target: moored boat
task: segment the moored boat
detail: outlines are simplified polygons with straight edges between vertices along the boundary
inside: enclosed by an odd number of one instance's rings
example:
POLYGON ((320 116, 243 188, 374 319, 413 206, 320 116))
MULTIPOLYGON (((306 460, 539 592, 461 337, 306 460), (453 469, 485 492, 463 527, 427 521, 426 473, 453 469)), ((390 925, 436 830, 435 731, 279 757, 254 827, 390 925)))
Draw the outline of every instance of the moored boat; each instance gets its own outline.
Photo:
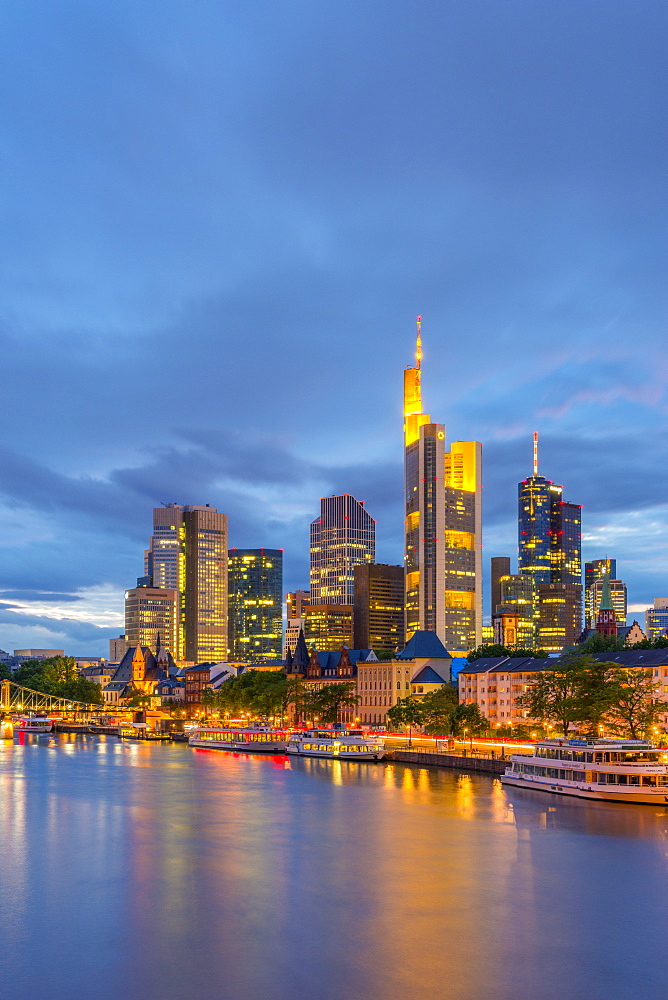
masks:
POLYGON ((281 753, 285 752, 289 735, 288 731, 283 729, 276 729, 264 724, 258 723, 243 728, 235 727, 218 727, 201 725, 194 729, 189 736, 188 742, 191 746, 210 749, 248 752, 281 753))
POLYGON ((386 756, 384 741, 375 736, 369 735, 362 730, 345 730, 339 731, 314 729, 308 731, 292 733, 287 746, 287 753, 294 755, 356 760, 379 760, 386 756))
POLYGON ((170 739, 169 733, 156 730, 149 729, 146 723, 132 723, 121 725, 118 730, 119 738, 126 739, 148 741, 166 741, 170 739))
POLYGON ((52 733, 54 726, 53 721, 47 717, 35 716, 24 716, 17 719, 14 724, 14 734, 22 733, 52 733))
POLYGON ((588 740, 564 739, 537 741, 531 755, 514 755, 500 782, 506 785, 590 799, 660 805, 668 805, 668 755, 645 741, 598 738, 588 740))

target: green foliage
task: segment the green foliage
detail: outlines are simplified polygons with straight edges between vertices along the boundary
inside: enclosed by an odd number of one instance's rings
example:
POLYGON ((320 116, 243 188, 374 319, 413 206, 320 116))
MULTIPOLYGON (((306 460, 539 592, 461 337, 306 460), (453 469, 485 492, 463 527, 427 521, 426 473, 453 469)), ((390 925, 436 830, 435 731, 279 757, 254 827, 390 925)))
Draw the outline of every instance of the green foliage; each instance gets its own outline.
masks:
POLYGON ((656 724, 665 707, 662 703, 655 700, 659 684, 654 678, 651 670, 633 670, 617 668, 610 670, 607 680, 615 692, 606 719, 606 726, 614 732, 634 739, 638 739, 651 735, 651 730, 656 724))
POLYGON ((422 699, 418 699, 413 696, 409 696, 402 699, 398 699, 395 705, 387 711, 387 721, 392 728, 399 728, 404 727, 410 729, 423 726, 424 716, 422 704, 422 699))
POLYGON ((560 732, 567 734, 570 727, 575 726, 594 736, 604 727, 624 736, 639 738, 639 734, 647 734, 662 712, 663 706, 655 702, 657 685, 650 670, 622 669, 613 661, 599 662, 587 653, 568 656, 557 669, 540 673, 520 703, 528 712, 529 717, 544 723, 557 724, 560 732))
POLYGON ((423 727, 430 734, 438 734, 458 736, 468 735, 475 736, 487 731, 490 725, 476 704, 459 704, 456 689, 450 685, 445 686, 427 695, 418 697, 412 696, 400 700, 387 712, 388 723, 394 728, 402 727, 409 729, 423 727))
POLYGON ((244 714, 258 718, 264 718, 281 716, 285 713, 289 691, 288 679, 283 671, 257 671, 249 670, 224 682, 216 692, 206 688, 202 695, 202 704, 208 709, 233 716, 244 714))
POLYGON ((434 691, 419 698, 423 716, 423 724, 427 732, 431 734, 437 733, 448 734, 452 733, 452 718, 458 707, 458 696, 457 689, 449 683, 434 691))
POLYGON ((489 730, 489 722, 481 712, 477 704, 459 704, 453 713, 451 723, 451 734, 458 737, 464 737, 481 735, 489 730))
POLYGON ((0 664, 0 680, 11 679, 12 674, 10 669, 4 664, 0 664))
POLYGON ((85 678, 78 672, 75 658, 59 656, 41 660, 28 660, 15 671, 12 678, 18 684, 57 697, 95 704, 104 704, 101 686, 85 678))
POLYGON ((311 709, 314 717, 318 718, 322 723, 336 725, 340 723, 342 709, 356 707, 359 699, 356 693, 356 684, 352 682, 342 682, 333 684, 324 685, 319 691, 313 693, 311 697, 311 709))
POLYGON ((569 652, 575 653, 593 654, 612 651, 618 651, 625 648, 625 642, 623 637, 611 636, 606 636, 597 634, 590 637, 583 642, 574 647, 569 648, 569 652))
POLYGON ((483 644, 467 654, 467 658, 469 662, 473 662, 478 659, 485 658, 506 656, 517 657, 522 657, 545 658, 549 654, 544 650, 519 647, 509 647, 499 644, 483 644))

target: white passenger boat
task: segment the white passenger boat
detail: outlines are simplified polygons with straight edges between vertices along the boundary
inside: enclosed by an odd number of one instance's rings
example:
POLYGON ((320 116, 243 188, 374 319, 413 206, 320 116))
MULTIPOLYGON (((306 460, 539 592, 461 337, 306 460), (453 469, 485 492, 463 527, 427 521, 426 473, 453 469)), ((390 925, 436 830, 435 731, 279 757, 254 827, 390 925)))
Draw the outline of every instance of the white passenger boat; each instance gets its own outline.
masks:
POLYGON ((188 740, 189 745, 209 749, 249 752, 278 753, 285 753, 289 734, 287 730, 273 728, 267 725, 257 723, 244 728, 236 727, 217 727, 201 725, 193 730, 188 740))
POLYGON ((362 730, 348 730, 338 731, 314 729, 302 732, 291 733, 286 752, 294 755, 356 760, 378 760, 386 756, 384 741, 374 736, 370 736, 362 730))
POLYGON ((662 805, 668 804, 668 753, 654 748, 649 742, 634 740, 599 739, 581 740, 564 738, 542 741, 535 744, 532 755, 514 755, 510 758, 512 762, 500 779, 503 784, 589 799, 662 805))
POLYGON ((14 724, 14 734, 23 732, 34 733, 49 733, 53 731, 54 725, 52 720, 46 717, 28 716, 23 716, 16 720, 14 724))

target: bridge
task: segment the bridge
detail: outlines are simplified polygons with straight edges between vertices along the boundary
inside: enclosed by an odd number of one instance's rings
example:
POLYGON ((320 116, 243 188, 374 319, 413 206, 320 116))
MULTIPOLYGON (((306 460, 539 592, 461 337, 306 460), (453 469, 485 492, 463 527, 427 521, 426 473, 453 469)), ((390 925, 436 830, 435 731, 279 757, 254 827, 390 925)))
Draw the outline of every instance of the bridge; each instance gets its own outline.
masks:
POLYGON ((105 705, 81 702, 44 693, 25 687, 9 679, 0 681, 0 711, 9 712, 27 712, 25 711, 79 713, 86 712, 105 713, 105 705))

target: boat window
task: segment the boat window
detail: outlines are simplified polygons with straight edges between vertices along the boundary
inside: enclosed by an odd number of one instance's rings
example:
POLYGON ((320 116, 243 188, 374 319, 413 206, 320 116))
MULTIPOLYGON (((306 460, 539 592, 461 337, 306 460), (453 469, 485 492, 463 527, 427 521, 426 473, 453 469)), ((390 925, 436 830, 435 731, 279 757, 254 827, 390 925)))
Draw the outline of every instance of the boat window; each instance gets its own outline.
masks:
POLYGON ((642 786, 652 786, 656 787, 657 781, 656 776, 642 776, 642 786))
POLYGON ((628 783, 632 785, 640 785, 640 776, 636 774, 630 774, 628 777, 628 783))
POLYGON ((625 774, 619 774, 618 777, 618 783, 620 784, 624 784, 624 785, 628 783, 628 776, 625 774))

